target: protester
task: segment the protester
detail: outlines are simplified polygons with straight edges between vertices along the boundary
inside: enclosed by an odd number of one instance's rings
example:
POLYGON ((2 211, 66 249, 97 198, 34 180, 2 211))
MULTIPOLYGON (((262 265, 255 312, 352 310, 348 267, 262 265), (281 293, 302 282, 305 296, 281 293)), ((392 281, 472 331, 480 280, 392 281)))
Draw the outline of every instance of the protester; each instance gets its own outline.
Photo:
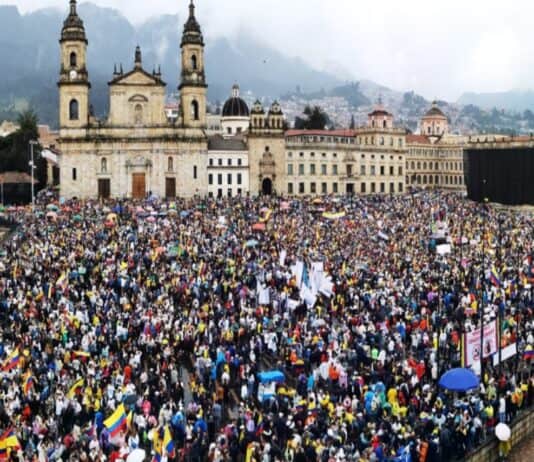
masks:
POLYGON ((244 198, 127 201, 42 203, 33 210, 10 208, 2 212, 19 223, 18 229, 4 240, 0 265, 0 306, 2 370, 0 420, 5 433, 0 438, 0 450, 21 461, 125 461, 134 450, 144 449, 147 460, 206 461, 444 461, 475 449, 500 421, 510 423, 518 412, 532 404, 534 392, 530 363, 533 351, 531 262, 533 227, 531 215, 473 203, 456 194, 421 192, 404 196, 326 197, 322 199, 244 198), (502 347, 517 344, 517 354, 494 367, 491 356, 484 362, 480 389, 454 395, 437 386, 440 374, 462 364, 461 335, 478 327, 481 311, 487 323, 499 317, 502 347), (282 373, 270 382, 260 372, 282 373))

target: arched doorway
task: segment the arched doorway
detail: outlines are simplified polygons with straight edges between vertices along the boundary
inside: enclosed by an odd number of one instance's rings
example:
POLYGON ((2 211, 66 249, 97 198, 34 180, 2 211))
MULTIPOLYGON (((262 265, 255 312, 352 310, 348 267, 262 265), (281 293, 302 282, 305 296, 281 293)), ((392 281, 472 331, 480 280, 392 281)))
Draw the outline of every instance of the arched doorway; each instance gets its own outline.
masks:
POLYGON ((272 180, 269 178, 265 178, 262 182, 262 194, 265 195, 271 195, 272 193, 272 180))

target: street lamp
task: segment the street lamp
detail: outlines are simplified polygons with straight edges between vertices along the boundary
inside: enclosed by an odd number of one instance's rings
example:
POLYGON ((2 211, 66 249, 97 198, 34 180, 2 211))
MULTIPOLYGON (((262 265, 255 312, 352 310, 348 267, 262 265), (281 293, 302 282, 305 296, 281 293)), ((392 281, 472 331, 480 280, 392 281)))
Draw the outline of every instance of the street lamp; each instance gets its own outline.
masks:
POLYGON ((29 142, 30 146, 31 159, 29 163, 29 164, 31 171, 31 194, 32 210, 34 206, 35 205, 34 186, 34 171, 35 167, 34 162, 34 146, 39 144, 38 141, 34 140, 30 140, 29 142))

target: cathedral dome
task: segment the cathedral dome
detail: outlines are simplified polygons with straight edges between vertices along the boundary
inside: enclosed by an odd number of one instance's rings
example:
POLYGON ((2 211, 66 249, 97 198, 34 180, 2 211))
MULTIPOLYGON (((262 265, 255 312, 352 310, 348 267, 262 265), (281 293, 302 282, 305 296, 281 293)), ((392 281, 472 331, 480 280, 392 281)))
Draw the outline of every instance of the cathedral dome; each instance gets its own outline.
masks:
POLYGON ((239 97, 239 85, 234 85, 232 89, 232 95, 225 103, 222 110, 222 117, 249 117, 249 109, 245 101, 239 97))

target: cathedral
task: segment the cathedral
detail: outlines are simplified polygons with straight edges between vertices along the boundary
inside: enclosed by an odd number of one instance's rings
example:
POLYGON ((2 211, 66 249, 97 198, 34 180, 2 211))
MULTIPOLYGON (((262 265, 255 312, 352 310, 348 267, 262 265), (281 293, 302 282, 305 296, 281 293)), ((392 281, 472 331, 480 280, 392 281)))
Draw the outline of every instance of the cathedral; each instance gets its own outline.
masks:
MULTIPOLYGON (((87 49, 89 45, 83 22, 77 12, 76 0, 70 0, 70 11, 63 25, 60 38, 61 66, 59 81, 59 137, 60 197, 96 198, 119 197, 144 198, 148 193, 169 198, 208 194, 207 82, 204 65, 204 41, 200 26, 195 16, 195 7, 192 0, 189 6, 189 16, 184 26, 181 42, 181 72, 178 85, 180 99, 178 118, 168 118, 165 111, 167 85, 159 71, 148 72, 143 66, 141 49, 137 46, 131 70, 115 69, 109 84, 109 113, 105 120, 94 118, 90 101, 90 80, 87 65, 87 49)), ((283 116, 280 106, 275 103, 266 114, 259 102, 252 110, 252 125, 249 120, 248 108, 228 106, 226 123, 232 127, 236 136, 246 132, 249 168, 246 181, 248 187, 241 192, 259 193, 263 185, 272 192, 276 175, 273 158, 283 156, 283 116)), ((233 97, 238 99, 238 88, 233 88, 233 97)), ((226 138, 217 147, 224 150, 226 138)))

